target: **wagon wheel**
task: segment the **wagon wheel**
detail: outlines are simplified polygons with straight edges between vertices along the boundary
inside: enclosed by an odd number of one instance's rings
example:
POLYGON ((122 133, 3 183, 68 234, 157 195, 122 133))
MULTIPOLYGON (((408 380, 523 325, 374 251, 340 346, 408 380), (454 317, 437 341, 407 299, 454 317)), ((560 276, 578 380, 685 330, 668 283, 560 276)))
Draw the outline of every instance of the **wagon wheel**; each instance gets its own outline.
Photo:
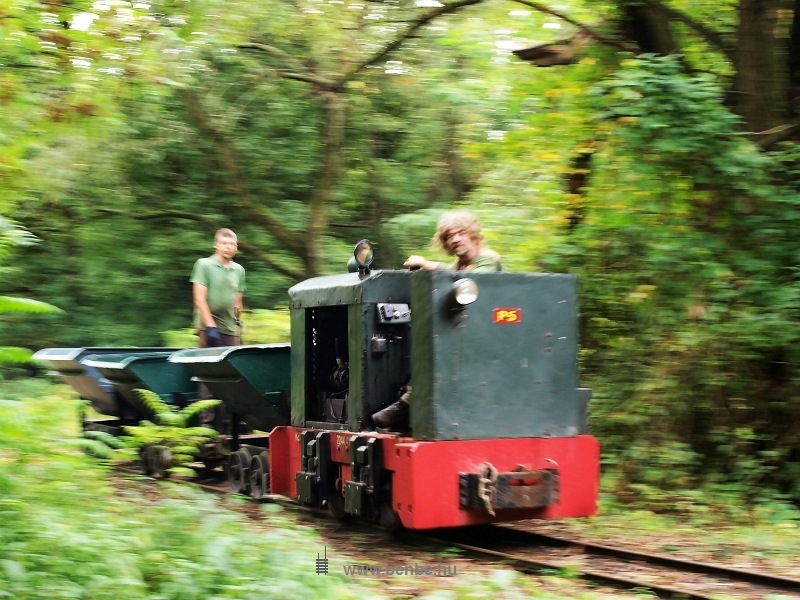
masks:
POLYGON ((140 447, 139 449, 140 469, 143 474, 147 476, 153 476, 153 465, 152 463, 150 446, 151 445, 147 444, 140 447))
POLYGON ((252 457, 250 465, 250 496, 254 499, 259 500, 269 492, 269 452, 265 451, 260 454, 252 457))
POLYGON ((390 532, 397 532, 403 528, 399 515, 395 512, 390 503, 385 502, 380 505, 379 512, 379 524, 385 529, 390 532))
POLYGON ((342 519, 346 517, 344 498, 340 489, 342 484, 341 479, 337 479, 336 483, 333 486, 333 488, 330 492, 328 499, 328 507, 333 517, 337 519, 342 519))
POLYGON ((148 450, 150 467, 152 472, 152 476, 159 479, 169 477, 169 469, 172 465, 172 454, 170 448, 163 446, 150 446, 148 450))
POLYGON ((240 493, 247 493, 248 483, 248 474, 251 460, 250 455, 246 450, 239 450, 230 454, 228 458, 227 469, 227 476, 229 487, 233 492, 240 493))
POLYGON ((224 462, 224 458, 213 457, 215 458, 203 458, 202 463, 207 475, 210 475, 214 470, 224 462))

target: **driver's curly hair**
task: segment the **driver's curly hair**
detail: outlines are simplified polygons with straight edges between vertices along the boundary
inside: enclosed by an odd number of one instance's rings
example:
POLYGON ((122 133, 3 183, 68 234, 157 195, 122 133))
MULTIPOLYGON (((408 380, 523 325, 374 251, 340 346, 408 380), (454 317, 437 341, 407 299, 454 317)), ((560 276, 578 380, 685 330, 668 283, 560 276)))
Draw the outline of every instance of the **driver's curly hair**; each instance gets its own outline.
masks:
POLYGON ((477 219, 471 212, 464 210, 454 210, 443 213, 438 222, 437 228, 432 240, 432 247, 448 252, 446 245, 446 238, 447 232, 453 229, 459 229, 465 231, 470 237, 479 247, 483 246, 484 240, 481 230, 481 226, 477 219))

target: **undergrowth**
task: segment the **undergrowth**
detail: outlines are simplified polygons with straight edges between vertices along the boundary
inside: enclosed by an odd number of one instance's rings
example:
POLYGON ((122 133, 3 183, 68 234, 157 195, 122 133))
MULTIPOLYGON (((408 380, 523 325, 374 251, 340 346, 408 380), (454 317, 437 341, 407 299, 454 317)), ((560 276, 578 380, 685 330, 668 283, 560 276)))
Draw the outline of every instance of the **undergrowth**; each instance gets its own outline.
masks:
POLYGON ((214 399, 199 400, 179 409, 166 403, 155 393, 146 389, 135 390, 142 403, 153 416, 153 421, 143 421, 137 426, 128 426, 124 428, 129 440, 129 445, 140 451, 148 447, 156 447, 168 452, 170 465, 167 470, 172 473, 193 474, 187 465, 195 460, 205 445, 217 440, 220 434, 212 428, 193 425, 204 411, 214 409, 221 401, 214 399))
MULTIPOLYGON (((69 599, 92 600, 183 600, 333 597, 340 598, 385 598, 379 579, 346 577, 341 567, 370 561, 332 551, 327 575, 314 572, 318 557, 325 552, 325 543, 313 529, 302 525, 275 505, 264 505, 264 515, 256 526, 239 512, 223 508, 217 499, 188 486, 165 482, 143 486, 130 481, 126 485, 110 484, 111 461, 96 461, 76 447, 81 435, 77 413, 79 403, 66 386, 53 386, 43 380, 0 382, 0 598, 19 600, 69 599)), ((441 582, 432 582, 428 597, 455 600, 501 596, 505 598, 551 598, 556 597, 507 568, 500 568, 484 580, 468 573, 454 577, 449 589, 441 589, 441 582)), ((597 596, 579 589, 569 596, 590 600, 597 596)))

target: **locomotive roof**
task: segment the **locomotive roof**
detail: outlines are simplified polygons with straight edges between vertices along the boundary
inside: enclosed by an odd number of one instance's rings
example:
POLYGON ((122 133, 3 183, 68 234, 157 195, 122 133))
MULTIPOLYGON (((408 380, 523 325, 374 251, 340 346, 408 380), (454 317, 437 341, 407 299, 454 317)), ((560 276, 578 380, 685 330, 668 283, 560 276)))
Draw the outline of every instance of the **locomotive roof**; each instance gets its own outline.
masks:
POLYGON ((411 270, 382 270, 373 272, 362 280, 357 273, 316 277, 299 283, 289 289, 290 308, 299 308, 356 304, 375 302, 386 302, 388 297, 393 302, 409 302, 411 270))

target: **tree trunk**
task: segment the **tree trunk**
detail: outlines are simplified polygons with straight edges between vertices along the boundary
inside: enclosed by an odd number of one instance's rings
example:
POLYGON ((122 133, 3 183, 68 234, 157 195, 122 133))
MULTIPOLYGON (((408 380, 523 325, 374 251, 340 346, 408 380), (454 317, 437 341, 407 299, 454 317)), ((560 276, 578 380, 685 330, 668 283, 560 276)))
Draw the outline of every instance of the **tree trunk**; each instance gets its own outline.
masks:
POLYGON ((636 43, 641 52, 666 55, 676 51, 677 47, 672 33, 670 21, 651 6, 644 5, 637 3, 624 3, 622 7, 623 17, 620 27, 625 37, 636 43))
POLYGON ((800 115, 800 0, 795 0, 792 2, 793 10, 793 17, 790 30, 790 39, 788 49, 788 89, 787 100, 789 103, 789 111, 792 116, 800 115))
POLYGON ((784 122, 786 114, 785 103, 788 94, 782 93, 786 88, 786 76, 785 69, 780 68, 780 48, 776 33, 780 0, 739 0, 739 19, 738 42, 735 52, 735 66, 737 75, 733 96, 733 108, 745 121, 746 130, 754 133, 761 132, 784 122))
POLYGON ((328 210, 332 189, 338 181, 341 173, 342 163, 342 149, 347 105, 344 93, 337 90, 321 91, 325 121, 322 167, 314 185, 309 208, 310 212, 307 239, 308 251, 305 264, 307 278, 320 275, 322 260, 322 239, 327 234, 329 225, 328 210))

